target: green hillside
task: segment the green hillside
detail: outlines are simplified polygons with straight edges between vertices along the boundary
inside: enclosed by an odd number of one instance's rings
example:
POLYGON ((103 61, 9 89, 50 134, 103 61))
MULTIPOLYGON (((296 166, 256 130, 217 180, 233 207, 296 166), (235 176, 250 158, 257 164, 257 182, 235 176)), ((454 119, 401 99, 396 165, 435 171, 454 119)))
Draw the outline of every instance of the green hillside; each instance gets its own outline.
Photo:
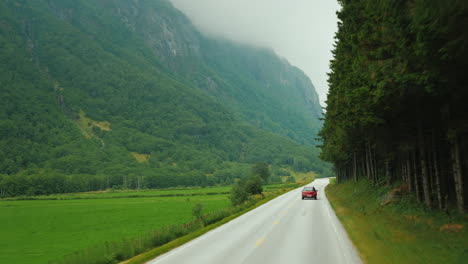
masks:
POLYGON ((0 196, 29 195, 94 190, 108 188, 147 188, 183 185, 207 185, 231 182, 249 171, 249 164, 259 161, 269 162, 274 168, 285 166, 298 171, 314 170, 321 174, 328 171, 327 165, 318 160, 313 138, 321 125, 318 119, 321 113, 315 90, 306 76, 271 52, 202 36, 182 14, 165 1, 147 1, 132 2, 121 0, 110 1, 74 0, 8 0, 0 2, 0 97, 0 196))

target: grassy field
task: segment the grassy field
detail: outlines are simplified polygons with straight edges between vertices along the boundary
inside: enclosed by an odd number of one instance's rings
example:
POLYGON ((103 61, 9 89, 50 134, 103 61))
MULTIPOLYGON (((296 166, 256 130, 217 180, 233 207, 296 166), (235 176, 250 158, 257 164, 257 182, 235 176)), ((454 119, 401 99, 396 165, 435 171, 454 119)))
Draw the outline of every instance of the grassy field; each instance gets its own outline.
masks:
MULTIPOLYGON (((177 196, 171 197, 142 197, 111 199, 82 199, 60 200, 8 201, 0 201, 0 263, 32 264, 37 263, 44 263, 59 258, 68 253, 87 248, 105 241, 114 241, 122 238, 138 236, 148 231, 157 229, 170 224, 179 224, 186 223, 193 219, 192 212, 193 206, 198 203, 203 204, 203 213, 213 212, 231 206, 227 194, 216 195, 177 196)), ((187 190, 152 191, 138 192, 138 194, 152 195, 163 193, 181 193, 185 194, 206 193, 206 189, 191 189, 187 190)), ((111 194, 118 197, 122 196, 135 195, 133 191, 128 193, 118 192, 111 194)), ((106 197, 110 193, 94 193, 89 195, 99 198, 106 197)), ((219 189, 225 191, 230 187, 223 187, 219 189)))
POLYGON ((453 212, 449 214, 433 210, 429 210, 413 202, 411 197, 407 197, 384 206, 380 205, 382 199, 393 187, 378 188, 365 181, 361 181, 356 185, 350 182, 339 184, 332 184, 327 187, 327 196, 365 263, 422 263, 426 264, 433 263, 467 263, 468 257, 468 216, 458 214, 453 212))
MULTIPOLYGON (((220 211, 231 206, 229 196, 230 186, 203 188, 179 188, 156 190, 148 190, 106 191, 17 198, 0 200, 0 263, 30 264, 39 263, 60 259, 65 255, 99 245, 103 245, 105 241, 118 241, 124 238, 134 238, 169 225, 180 225, 193 220, 192 209, 197 203, 203 204, 203 214, 220 211)), ((295 186, 294 184, 276 184, 264 186, 264 191, 268 192, 295 186)))

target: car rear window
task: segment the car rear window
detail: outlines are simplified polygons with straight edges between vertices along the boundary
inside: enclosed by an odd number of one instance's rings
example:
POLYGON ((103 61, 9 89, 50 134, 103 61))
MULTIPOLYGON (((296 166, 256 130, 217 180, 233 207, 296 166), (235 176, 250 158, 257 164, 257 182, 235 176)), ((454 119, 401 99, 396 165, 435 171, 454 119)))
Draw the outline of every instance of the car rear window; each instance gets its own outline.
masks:
POLYGON ((304 188, 303 191, 312 191, 314 190, 310 187, 306 187, 308 188, 304 188))

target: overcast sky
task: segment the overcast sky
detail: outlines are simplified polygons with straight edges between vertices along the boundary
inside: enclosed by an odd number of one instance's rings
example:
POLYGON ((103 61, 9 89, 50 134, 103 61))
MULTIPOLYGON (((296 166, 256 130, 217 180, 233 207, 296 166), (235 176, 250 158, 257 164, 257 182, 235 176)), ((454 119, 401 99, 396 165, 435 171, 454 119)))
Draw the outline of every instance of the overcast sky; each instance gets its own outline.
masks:
POLYGON ((326 72, 329 72, 329 62, 332 56, 331 51, 334 41, 334 35, 337 28, 336 12, 340 7, 336 0, 170 0, 176 7, 186 14, 201 31, 213 35, 219 35, 239 42, 272 48, 277 54, 285 58, 292 64, 302 69, 310 78, 320 96, 320 100, 323 107, 328 89, 326 72))

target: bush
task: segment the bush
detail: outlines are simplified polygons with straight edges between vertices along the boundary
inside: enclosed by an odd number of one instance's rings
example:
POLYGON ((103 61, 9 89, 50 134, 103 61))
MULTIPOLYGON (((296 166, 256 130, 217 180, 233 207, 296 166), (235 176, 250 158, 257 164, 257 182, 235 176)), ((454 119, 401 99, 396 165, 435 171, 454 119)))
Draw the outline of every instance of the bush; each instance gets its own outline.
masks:
POLYGON ((192 215, 197 219, 201 219, 202 217, 202 213, 203 205, 199 203, 197 203, 192 209, 192 215))
POLYGON ((239 205, 243 203, 248 200, 248 193, 246 189, 246 184, 245 180, 238 180, 233 186, 231 192, 230 199, 233 205, 239 205))
POLYGON ((251 195, 262 194, 263 189, 262 186, 262 178, 261 178, 258 176, 253 176, 247 180, 245 188, 247 193, 251 195))
POLYGON ((251 171, 251 176, 246 180, 242 179, 238 181, 234 184, 232 189, 230 198, 233 205, 239 205, 243 203, 249 199, 249 195, 253 195, 262 194, 263 190, 262 185, 265 182, 267 182, 271 175, 270 169, 268 164, 264 162, 258 162, 252 166, 251 171))

